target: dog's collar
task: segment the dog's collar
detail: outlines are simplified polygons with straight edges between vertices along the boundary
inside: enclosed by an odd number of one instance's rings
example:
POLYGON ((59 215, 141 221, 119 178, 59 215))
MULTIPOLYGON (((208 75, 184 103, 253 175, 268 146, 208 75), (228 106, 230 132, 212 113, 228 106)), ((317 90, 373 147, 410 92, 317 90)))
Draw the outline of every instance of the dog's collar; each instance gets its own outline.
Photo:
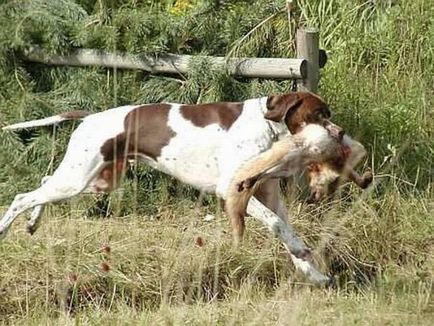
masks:
POLYGON ((264 97, 262 97, 258 98, 258 104, 261 111, 264 115, 266 114, 267 110, 268 110, 267 105, 268 96, 264 97))
MULTIPOLYGON (((275 141, 279 140, 280 136, 288 134, 288 130, 286 124, 283 122, 276 122, 271 120, 265 119, 266 122, 269 128, 271 136, 273 141, 275 141)), ((265 116, 266 113, 268 109, 267 107, 267 103, 268 97, 262 97, 257 99, 258 101, 258 105, 260 109, 264 116, 265 116)))
MULTIPOLYGON (((279 140, 280 136, 281 135, 285 133, 285 132, 282 128, 282 124, 281 122, 277 122, 266 119, 265 120, 269 128, 271 136, 273 142, 279 140)), ((268 109, 266 104, 268 99, 268 97, 260 97, 262 98, 258 98, 258 104, 262 113, 265 115, 268 109)))
POLYGON ((273 142, 278 141, 280 137, 283 133, 281 129, 280 131, 281 128, 279 128, 280 125, 273 121, 267 120, 268 127, 270 128, 271 136, 271 140, 272 138, 273 142))

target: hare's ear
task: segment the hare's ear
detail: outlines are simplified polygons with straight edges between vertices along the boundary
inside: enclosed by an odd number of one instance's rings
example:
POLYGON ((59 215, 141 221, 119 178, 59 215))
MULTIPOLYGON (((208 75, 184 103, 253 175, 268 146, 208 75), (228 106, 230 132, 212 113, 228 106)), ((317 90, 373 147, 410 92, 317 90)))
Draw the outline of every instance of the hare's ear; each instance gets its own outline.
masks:
POLYGON ((289 93, 291 94, 277 95, 270 95, 267 100, 267 110, 264 116, 267 119, 277 122, 283 121, 286 116, 290 111, 294 110, 302 103, 303 99, 299 97, 297 93, 289 93))
POLYGON ((360 143, 359 142, 352 139, 348 136, 344 134, 343 142, 350 150, 350 152, 347 159, 347 166, 353 168, 359 164, 362 159, 366 156, 367 152, 364 146, 360 143))

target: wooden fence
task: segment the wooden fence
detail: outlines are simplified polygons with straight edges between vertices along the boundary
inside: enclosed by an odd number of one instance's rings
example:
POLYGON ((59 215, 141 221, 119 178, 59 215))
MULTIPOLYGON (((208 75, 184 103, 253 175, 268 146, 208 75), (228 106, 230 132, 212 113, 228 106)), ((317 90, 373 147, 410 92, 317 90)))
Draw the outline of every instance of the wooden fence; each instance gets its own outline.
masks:
MULTIPOLYGON (((315 92, 317 91, 319 79, 319 69, 325 64, 324 55, 319 49, 319 32, 315 29, 298 29, 296 38, 297 46, 297 58, 242 58, 206 57, 214 67, 227 69, 230 74, 237 76, 260 78, 296 79, 298 88, 315 92)), ((42 63, 49 65, 86 66, 98 66, 123 69, 140 69, 155 74, 161 73, 174 74, 188 74, 188 68, 193 56, 187 55, 166 54, 156 57, 122 54, 115 54, 97 50, 87 49, 81 49, 67 55, 48 55, 38 48, 30 48, 24 52, 26 61, 42 63)))

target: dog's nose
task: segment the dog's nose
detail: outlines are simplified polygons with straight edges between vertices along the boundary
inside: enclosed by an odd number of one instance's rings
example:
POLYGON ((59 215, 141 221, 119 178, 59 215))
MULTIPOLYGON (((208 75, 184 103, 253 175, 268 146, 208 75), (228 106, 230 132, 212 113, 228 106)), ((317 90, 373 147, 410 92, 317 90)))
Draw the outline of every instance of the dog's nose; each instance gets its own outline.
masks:
POLYGON ((329 131, 332 137, 336 138, 337 140, 342 141, 343 137, 345 133, 343 129, 339 127, 335 126, 333 126, 333 127, 329 129, 329 131))
POLYGON ((340 141, 342 141, 343 138, 345 134, 345 131, 340 127, 336 125, 329 121, 328 121, 325 126, 325 128, 329 131, 330 135, 340 141))
POLYGON ((342 128, 338 126, 333 124, 330 129, 330 132, 332 136, 340 141, 342 141, 343 138, 345 134, 345 132, 342 128))

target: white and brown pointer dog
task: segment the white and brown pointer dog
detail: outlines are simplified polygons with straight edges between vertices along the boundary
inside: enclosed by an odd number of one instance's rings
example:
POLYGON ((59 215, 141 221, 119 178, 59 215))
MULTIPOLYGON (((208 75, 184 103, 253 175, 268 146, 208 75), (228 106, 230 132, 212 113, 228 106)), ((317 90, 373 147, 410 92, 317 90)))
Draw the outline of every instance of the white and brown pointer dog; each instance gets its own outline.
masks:
MULTIPOLYGON (((168 103, 124 106, 93 114, 83 111, 68 112, 47 118, 6 126, 2 130, 14 130, 55 124, 68 120, 79 119, 83 121, 72 134, 63 160, 53 175, 44 178, 41 186, 33 191, 17 195, 0 221, 0 238, 4 237, 9 227, 17 216, 30 208, 34 208, 27 229, 31 234, 36 230, 44 204, 70 198, 84 191, 100 192, 111 190, 117 186, 129 159, 138 159, 202 191, 213 193, 224 199, 234 174, 243 162, 268 149, 283 135, 298 132, 307 124, 319 124, 328 130, 331 135, 339 139, 343 137, 343 130, 329 121, 330 109, 320 97, 308 92, 296 92, 251 99, 238 103, 227 102, 193 105, 188 105, 168 103)), ((262 183, 255 192, 256 203, 274 212, 273 218, 255 216, 277 234, 287 248, 296 267, 304 272, 312 282, 328 283, 329 277, 317 271, 311 262, 304 258, 308 249, 294 232, 287 232, 290 228, 287 218, 287 210, 280 196, 278 180, 271 179, 262 183)))

